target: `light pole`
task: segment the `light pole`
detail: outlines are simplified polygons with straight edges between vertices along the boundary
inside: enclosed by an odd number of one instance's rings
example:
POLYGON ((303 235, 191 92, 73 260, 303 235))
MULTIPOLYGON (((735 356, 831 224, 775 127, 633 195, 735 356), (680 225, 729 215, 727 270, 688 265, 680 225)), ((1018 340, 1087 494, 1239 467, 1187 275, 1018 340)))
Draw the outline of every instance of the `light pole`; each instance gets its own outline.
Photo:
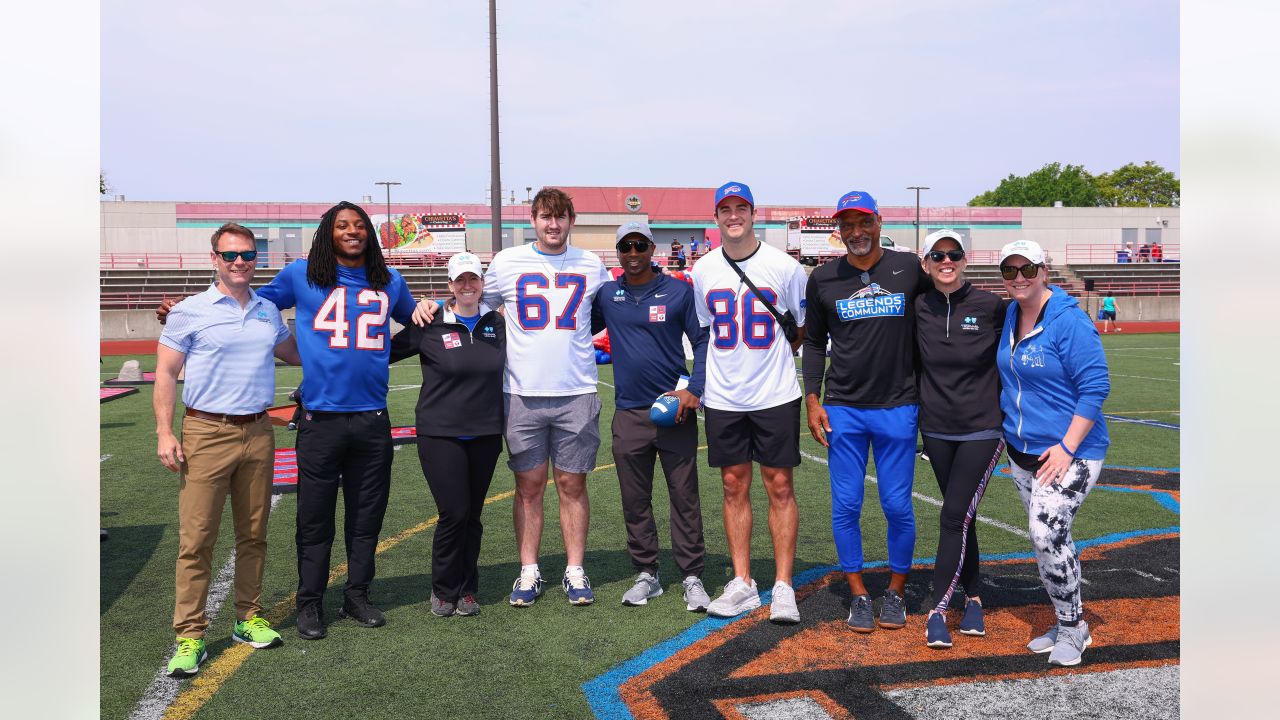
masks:
POLYGON ((496 0, 489 1, 490 62, 490 108, 491 130, 491 248, 496 253, 502 249, 502 220, 501 213, 502 201, 501 190, 498 101, 496 0))
POLYGON ((393 227, 391 216, 390 193, 390 187, 394 185, 399 186, 401 183, 397 181, 378 181, 374 184, 386 186, 386 205, 388 230, 387 243, 387 247, 390 248, 391 238, 393 227))
POLYGON ((920 248, 920 191, 931 189, 926 186, 910 186, 906 189, 915 190, 916 194, 915 215, 915 228, 916 232, 915 249, 916 253, 919 254, 920 248))

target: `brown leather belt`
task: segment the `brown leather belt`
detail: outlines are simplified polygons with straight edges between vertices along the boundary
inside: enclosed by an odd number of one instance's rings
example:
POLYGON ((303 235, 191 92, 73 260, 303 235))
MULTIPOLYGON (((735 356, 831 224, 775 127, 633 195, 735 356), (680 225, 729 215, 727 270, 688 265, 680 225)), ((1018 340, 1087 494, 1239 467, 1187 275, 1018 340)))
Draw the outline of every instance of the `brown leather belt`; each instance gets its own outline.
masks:
POLYGON ((210 413, 187 407, 185 413, 186 416, 217 422, 235 425, 241 425, 250 423, 258 420, 267 415, 265 411, 254 414, 240 415, 235 415, 210 413))

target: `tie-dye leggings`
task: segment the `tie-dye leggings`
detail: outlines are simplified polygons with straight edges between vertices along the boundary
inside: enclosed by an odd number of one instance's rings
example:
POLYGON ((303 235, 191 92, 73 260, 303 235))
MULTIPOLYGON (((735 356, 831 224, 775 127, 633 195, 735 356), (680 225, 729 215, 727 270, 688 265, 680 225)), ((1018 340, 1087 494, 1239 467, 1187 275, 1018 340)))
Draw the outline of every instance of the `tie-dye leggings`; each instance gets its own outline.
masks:
POLYGON ((1010 462, 1010 470, 1028 515, 1028 530, 1036 554, 1040 577, 1061 622, 1076 622, 1083 616, 1080 588, 1081 573, 1078 553, 1072 540, 1071 529, 1074 518, 1085 498, 1097 483, 1104 460, 1074 459, 1063 482, 1041 485, 1030 472, 1010 462))

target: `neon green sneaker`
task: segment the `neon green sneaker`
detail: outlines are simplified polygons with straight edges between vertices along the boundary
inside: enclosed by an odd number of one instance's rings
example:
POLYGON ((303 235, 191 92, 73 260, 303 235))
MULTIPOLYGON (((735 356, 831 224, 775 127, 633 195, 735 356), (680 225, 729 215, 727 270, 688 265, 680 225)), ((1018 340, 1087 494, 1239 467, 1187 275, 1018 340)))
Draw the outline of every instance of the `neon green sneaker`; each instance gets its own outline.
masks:
POLYGON ((191 638, 177 637, 177 650, 168 666, 167 674, 171 677, 178 678, 190 676, 196 674, 200 664, 208 658, 205 640, 201 638, 191 638))
POLYGON ((278 631, 273 630, 266 619, 256 615, 248 620, 237 622, 234 628, 233 635, 233 641, 250 644, 254 649, 261 649, 284 644, 282 638, 278 631))

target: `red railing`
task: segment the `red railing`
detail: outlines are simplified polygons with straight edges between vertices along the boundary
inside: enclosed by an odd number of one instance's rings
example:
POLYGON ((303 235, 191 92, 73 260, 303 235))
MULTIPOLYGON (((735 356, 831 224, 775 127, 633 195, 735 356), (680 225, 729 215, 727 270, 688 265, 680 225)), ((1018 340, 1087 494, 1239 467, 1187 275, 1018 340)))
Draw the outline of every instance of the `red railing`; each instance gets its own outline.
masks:
POLYGON ((1116 263, 1120 264, 1158 262, 1180 262, 1180 245, 1165 243, 1158 245, 1143 245, 1128 247, 1116 243, 1112 244, 1071 244, 1066 247, 1066 264, 1095 264, 1116 263))

